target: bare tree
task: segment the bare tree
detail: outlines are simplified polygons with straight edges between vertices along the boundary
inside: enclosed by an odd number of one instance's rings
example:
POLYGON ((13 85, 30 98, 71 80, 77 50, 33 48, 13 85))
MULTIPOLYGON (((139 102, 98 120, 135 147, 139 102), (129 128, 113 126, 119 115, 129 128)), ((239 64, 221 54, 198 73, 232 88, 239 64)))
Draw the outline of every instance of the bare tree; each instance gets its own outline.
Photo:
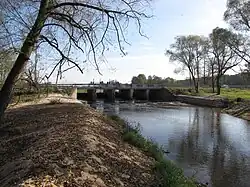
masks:
POLYGON ((12 52, 8 50, 1 50, 0 53, 0 84, 1 86, 4 82, 10 70, 14 60, 12 56, 13 56, 12 52))
POLYGON ((115 44, 115 41, 111 39, 116 37, 116 43, 122 54, 126 54, 122 45, 127 43, 123 32, 132 22, 138 26, 138 33, 143 36, 141 29, 141 19, 151 17, 147 15, 147 9, 150 4, 150 0, 101 0, 11 0, 1 0, 0 5, 3 11, 3 22, 2 26, 5 31, 5 35, 3 37, 8 39, 8 45, 12 46, 18 54, 17 58, 1 90, 0 97, 0 117, 2 117, 7 106, 11 98, 14 83, 18 78, 30 58, 35 46, 49 48, 54 51, 53 56, 58 60, 49 76, 58 68, 60 74, 66 70, 76 67, 81 73, 83 69, 71 56, 72 52, 79 51, 85 54, 86 59, 92 61, 98 71, 100 72, 98 64, 98 55, 103 54, 108 47, 107 46, 115 44), (71 65, 64 69, 62 68, 67 64, 71 65))
POLYGON ((244 31, 250 31, 250 1, 248 0, 228 0, 227 3, 227 9, 224 14, 224 18, 231 26, 237 30, 244 31))
POLYGON ((215 92, 215 78, 216 70, 215 65, 216 67, 216 62, 213 54, 212 43, 210 38, 207 38, 204 43, 203 57, 202 61, 203 59, 204 65, 203 63, 204 73, 204 77, 210 80, 211 82, 212 90, 214 94, 215 92))
MULTIPOLYGON (((246 33, 250 31, 250 1, 248 0, 228 0, 227 3, 227 9, 224 14, 224 20, 230 24, 235 30, 240 31, 243 33, 245 32, 246 33)), ((250 50, 250 42, 248 36, 244 38, 241 36, 243 39, 240 41, 244 42, 240 45, 239 46, 237 42, 230 40, 229 39, 231 49, 248 64, 250 64, 250 54, 249 56, 250 50)))
POLYGON ((22 74, 21 75, 19 80, 22 81, 26 82, 27 85, 28 83, 29 91, 34 91, 39 92, 39 86, 45 78, 46 74, 45 64, 44 63, 40 63, 39 64, 41 55, 40 55, 38 50, 35 50, 32 56, 34 56, 28 62, 22 74))
POLYGON ((238 65, 242 62, 242 59, 231 49, 230 45, 230 41, 234 41, 238 40, 238 36, 230 31, 226 29, 216 27, 218 28, 213 29, 212 33, 210 35, 211 45, 211 49, 210 53, 212 54, 212 58, 216 71, 216 79, 217 93, 219 96, 220 92, 220 80, 223 75, 229 70, 238 65))
POLYGON ((215 93, 215 77, 216 69, 215 68, 216 62, 214 57, 209 57, 208 62, 208 67, 211 71, 211 80, 212 92, 215 93))
POLYGON ((182 70, 188 69, 189 72, 192 79, 193 83, 196 93, 200 92, 199 91, 199 84, 200 74, 201 64, 201 60, 203 57, 205 42, 204 38, 200 36, 196 36, 191 35, 187 36, 180 36, 176 37, 176 39, 175 43, 170 46, 171 50, 166 50, 165 56, 166 55, 170 57, 170 61, 175 61, 181 63, 181 68, 177 69, 177 73, 179 71, 184 71, 182 70))

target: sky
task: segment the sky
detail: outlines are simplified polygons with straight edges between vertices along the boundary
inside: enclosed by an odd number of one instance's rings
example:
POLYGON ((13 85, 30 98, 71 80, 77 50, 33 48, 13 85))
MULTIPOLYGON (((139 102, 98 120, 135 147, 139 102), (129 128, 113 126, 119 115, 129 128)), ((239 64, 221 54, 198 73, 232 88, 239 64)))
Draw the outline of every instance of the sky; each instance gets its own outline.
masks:
POLYGON ((132 77, 142 73, 147 76, 152 75, 156 75, 162 77, 171 77, 177 79, 183 79, 188 75, 184 74, 175 74, 174 70, 176 66, 173 62, 169 62, 169 58, 164 55, 165 50, 174 42, 174 38, 178 35, 187 35, 191 34, 207 36, 215 27, 228 27, 226 23, 223 20, 223 14, 226 8, 226 0, 155 0, 152 5, 152 12, 154 17, 143 23, 143 32, 149 37, 146 38, 139 35, 134 28, 128 28, 128 34, 126 38, 131 44, 124 49, 128 52, 128 55, 122 58, 118 51, 110 51, 105 55, 107 63, 100 65, 100 70, 102 75, 98 74, 94 67, 89 67, 84 70, 83 74, 74 69, 64 73, 63 78, 58 82, 63 83, 88 83, 91 81, 98 82, 101 80, 105 82, 112 80, 116 80, 122 83, 130 83, 132 77))

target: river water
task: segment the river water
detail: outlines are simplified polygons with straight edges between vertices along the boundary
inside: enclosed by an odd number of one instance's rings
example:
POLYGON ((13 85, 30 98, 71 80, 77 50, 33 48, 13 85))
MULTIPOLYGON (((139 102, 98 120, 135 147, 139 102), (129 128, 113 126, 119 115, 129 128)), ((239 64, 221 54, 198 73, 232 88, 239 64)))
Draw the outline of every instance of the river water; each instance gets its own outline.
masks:
POLYGON ((121 103, 118 102, 111 104, 100 101, 91 105, 95 108, 108 114, 116 114, 132 123, 140 123, 142 135, 152 139, 157 142, 170 152, 166 157, 176 163, 179 167, 183 168, 186 176, 194 176, 199 182, 206 183, 212 187, 250 187, 250 123, 244 120, 220 113, 219 109, 215 109, 200 107, 173 107, 165 108, 153 107, 147 104, 121 103))

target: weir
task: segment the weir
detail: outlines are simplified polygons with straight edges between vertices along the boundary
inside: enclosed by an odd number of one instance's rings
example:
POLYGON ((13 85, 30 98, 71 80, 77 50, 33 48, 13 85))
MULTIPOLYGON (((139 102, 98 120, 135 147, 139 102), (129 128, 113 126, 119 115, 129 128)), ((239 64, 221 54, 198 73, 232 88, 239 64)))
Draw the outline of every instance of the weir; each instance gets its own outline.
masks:
POLYGON ((133 98, 134 90, 132 89, 122 89, 124 90, 120 90, 118 95, 119 95, 120 98, 124 100, 133 100, 133 98))
POLYGON ((151 90, 147 89, 137 89, 139 90, 134 90, 134 98, 137 100, 149 100, 149 91, 151 90))
POLYGON ((99 98, 105 99, 111 102, 115 101, 116 97, 118 97, 123 100, 131 100, 135 99, 136 100, 157 101, 173 101, 177 100, 176 96, 166 88, 158 86, 147 85, 145 86, 121 85, 115 87, 114 85, 102 86, 102 88, 99 84, 99 87, 92 87, 88 86, 87 90, 86 88, 86 93, 79 93, 77 92, 78 88, 82 90, 82 87, 78 87, 76 86, 72 87, 72 92, 71 97, 77 99, 81 100, 96 101, 98 97, 99 98), (103 90, 103 92, 98 92, 98 90, 103 90), (120 92, 116 92, 117 89, 120 92))
POLYGON ((96 101, 97 98, 96 89, 88 89, 87 91, 87 95, 88 101, 96 101))
POLYGON ((149 95, 149 100, 152 101, 163 101, 165 102, 176 101, 176 97, 167 89, 165 88, 161 88, 163 89, 156 89, 150 90, 149 95))
POLYGON ((106 95, 107 99, 107 100, 112 102, 115 101, 115 90, 113 89, 109 89, 105 90, 106 95))
POLYGON ((123 100, 131 100, 135 99, 136 100, 155 101, 175 101, 176 97, 167 89, 163 88, 164 89, 122 89, 118 91, 120 92, 116 94, 115 89, 107 89, 102 93, 96 93, 96 89, 89 89, 88 88, 87 93, 78 93, 76 97, 76 94, 77 88, 74 88, 74 94, 71 96, 81 100, 96 101, 97 98, 106 99, 106 100, 111 102, 115 101, 116 97, 118 97, 123 100))

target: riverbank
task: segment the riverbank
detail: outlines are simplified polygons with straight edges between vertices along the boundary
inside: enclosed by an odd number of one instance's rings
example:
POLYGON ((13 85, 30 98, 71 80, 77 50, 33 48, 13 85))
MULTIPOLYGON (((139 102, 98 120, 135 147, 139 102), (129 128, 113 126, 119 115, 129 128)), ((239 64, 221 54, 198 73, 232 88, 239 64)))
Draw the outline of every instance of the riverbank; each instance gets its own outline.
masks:
POLYGON ((224 98, 208 97, 195 96, 183 95, 177 95, 176 98, 176 100, 180 102, 194 105, 198 106, 202 106, 216 108, 224 108, 228 107, 229 102, 228 99, 224 98))
POLYGON ((250 101, 248 100, 242 100, 244 101, 236 102, 235 102, 229 105, 230 106, 222 110, 222 112, 223 112, 236 117, 242 118, 242 119, 250 121, 250 101))
POLYGON ((223 88, 221 90, 221 94, 219 95, 212 93, 212 90, 208 88, 201 88, 199 93, 195 93, 193 89, 187 88, 171 88, 173 89, 169 89, 175 94, 176 94, 177 101, 194 105, 200 106, 211 107, 222 108, 222 112, 242 119, 250 121, 250 90, 248 89, 223 88))
POLYGON ((223 113, 226 113, 235 117, 242 118, 242 119, 250 121, 250 101, 245 99, 241 99, 241 98, 233 100, 230 101, 229 98, 223 98, 219 96, 208 96, 204 97, 180 95, 177 95, 177 100, 183 102, 183 103, 187 103, 198 106, 202 106, 216 108, 221 108, 223 113))
POLYGON ((159 150, 152 144, 136 144, 145 146, 137 148, 136 147, 124 142, 124 140, 131 140, 131 131, 124 131, 124 126, 120 123, 109 118, 86 105, 80 104, 71 99, 56 96, 35 104, 26 104, 18 105, 13 108, 8 109, 3 122, 0 126, 0 182, 1 186, 44 186, 130 186, 158 186, 161 184, 168 184, 168 186, 178 186, 181 182, 185 186, 195 186, 192 182, 184 177, 182 171, 178 169, 170 162, 156 159, 163 153, 158 152, 154 155, 150 154, 149 149, 159 150))

